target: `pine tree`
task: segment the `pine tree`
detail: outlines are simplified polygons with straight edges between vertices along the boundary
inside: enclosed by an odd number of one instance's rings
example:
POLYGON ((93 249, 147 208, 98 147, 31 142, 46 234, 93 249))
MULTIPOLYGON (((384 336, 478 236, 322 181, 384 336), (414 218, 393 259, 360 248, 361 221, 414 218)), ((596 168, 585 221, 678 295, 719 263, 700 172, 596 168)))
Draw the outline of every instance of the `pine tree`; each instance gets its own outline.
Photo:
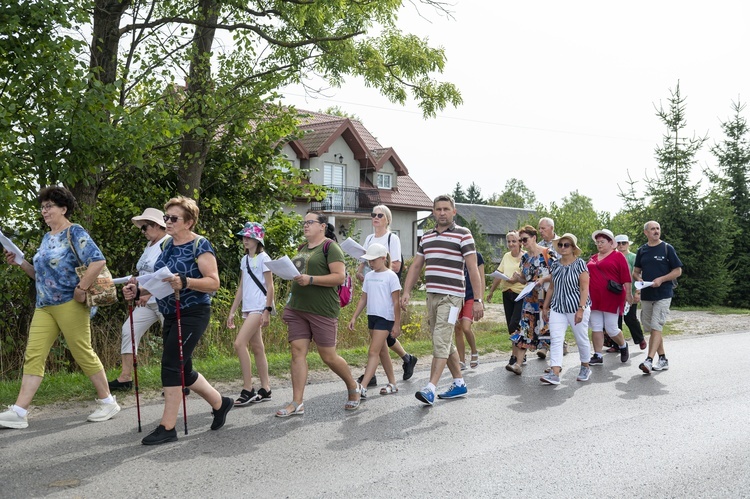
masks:
POLYGON ((467 191, 466 196, 466 202, 470 204, 487 204, 485 200, 482 197, 481 193, 481 189, 473 182, 472 182, 467 191))
MULTIPOLYGON (((750 180, 750 145, 748 141, 748 128, 747 121, 741 114, 745 107, 740 101, 732 104, 733 116, 721 124, 726 138, 722 143, 714 145, 711 149, 712 154, 717 158, 720 175, 708 175, 714 183, 716 195, 726 199, 734 215, 733 225, 735 229, 729 266, 733 280, 732 289, 727 299, 727 303, 737 307, 750 308, 750 254, 748 250, 750 246, 750 191, 748 187, 750 180)), ((726 225, 722 230, 729 230, 726 225)))

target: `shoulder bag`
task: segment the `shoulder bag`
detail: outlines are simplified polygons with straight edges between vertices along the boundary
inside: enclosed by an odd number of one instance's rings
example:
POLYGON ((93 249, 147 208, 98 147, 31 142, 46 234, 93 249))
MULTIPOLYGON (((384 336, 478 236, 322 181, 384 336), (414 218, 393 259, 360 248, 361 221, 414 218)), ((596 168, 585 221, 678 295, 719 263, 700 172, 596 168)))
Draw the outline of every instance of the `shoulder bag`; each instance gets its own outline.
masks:
MULTIPOLYGON (((86 304, 88 307, 112 305, 117 302, 117 295, 112 276, 105 263, 105 265, 100 272, 93 284, 85 291, 86 297, 86 304)), ((77 260, 79 265, 75 270, 80 280, 88 269, 88 265, 83 264, 79 256, 71 239, 71 228, 69 228, 67 236, 70 247, 77 260)))

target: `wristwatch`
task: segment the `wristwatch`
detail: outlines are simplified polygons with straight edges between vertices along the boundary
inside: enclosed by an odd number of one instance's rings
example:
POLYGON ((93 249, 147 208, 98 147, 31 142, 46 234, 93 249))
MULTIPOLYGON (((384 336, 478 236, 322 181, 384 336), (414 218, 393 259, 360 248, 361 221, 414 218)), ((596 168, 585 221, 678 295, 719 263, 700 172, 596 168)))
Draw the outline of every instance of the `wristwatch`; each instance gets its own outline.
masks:
POLYGON ((268 306, 263 309, 270 312, 274 311, 273 310, 273 307, 269 306, 268 306))
POLYGON ((476 298, 478 299, 474 299, 474 301, 479 303, 483 303, 483 301, 484 300, 480 299, 476 298))

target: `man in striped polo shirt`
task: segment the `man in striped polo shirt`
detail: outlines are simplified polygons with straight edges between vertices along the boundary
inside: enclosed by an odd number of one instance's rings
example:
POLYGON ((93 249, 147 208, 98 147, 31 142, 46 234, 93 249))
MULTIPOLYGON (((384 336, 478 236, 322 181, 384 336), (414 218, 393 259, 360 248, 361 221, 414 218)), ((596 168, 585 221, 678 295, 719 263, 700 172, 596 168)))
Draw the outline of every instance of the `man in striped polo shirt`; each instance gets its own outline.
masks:
MULTIPOLYGON (((437 384, 447 364, 454 380, 448 390, 438 395, 441 400, 465 396, 467 389, 461 373, 458 353, 453 343, 453 331, 465 297, 464 266, 469 269, 470 282, 477 296, 482 296, 485 285, 478 269, 475 242, 469 229, 455 225, 454 218, 456 214, 455 202, 448 194, 436 197, 433 203, 433 213, 437 226, 423 235, 415 257, 406 277, 402 299, 402 308, 406 309, 410 300, 410 294, 424 266, 427 296, 427 313, 433 341, 433 357, 429 382, 426 387, 416 393, 416 398, 427 405, 433 405, 437 384)), ((477 321, 483 317, 483 304, 481 299, 474 299, 473 319, 477 321)))

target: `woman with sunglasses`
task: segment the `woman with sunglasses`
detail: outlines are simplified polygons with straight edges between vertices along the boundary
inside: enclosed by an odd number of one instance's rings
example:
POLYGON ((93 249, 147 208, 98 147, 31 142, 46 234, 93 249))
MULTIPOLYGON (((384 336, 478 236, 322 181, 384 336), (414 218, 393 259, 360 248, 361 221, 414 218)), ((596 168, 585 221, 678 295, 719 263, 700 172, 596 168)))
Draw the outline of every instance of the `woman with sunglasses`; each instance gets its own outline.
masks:
MULTIPOLYGON (((148 243, 136 266, 137 275, 153 273, 155 264, 162 251, 162 246, 168 237, 166 231, 166 225, 163 219, 165 213, 155 208, 146 208, 142 215, 131 218, 132 223, 141 230, 148 243)), ((152 325, 157 322, 163 324, 164 319, 158 308, 155 298, 144 295, 137 300, 132 314, 134 343, 137 351, 140 340, 152 325)), ((132 389, 133 354, 131 332, 130 317, 128 317, 122 326, 121 335, 121 359, 122 371, 118 377, 109 382, 109 389, 115 391, 124 391, 132 389)))
POLYGON ((536 285, 530 293, 523 298, 522 314, 518 329, 511 337, 513 348, 512 354, 516 359, 515 363, 506 365, 506 370, 521 376, 523 370, 522 365, 526 350, 534 351, 539 345, 547 345, 548 339, 539 337, 546 336, 546 328, 543 324, 541 316, 541 305, 544 299, 545 288, 551 280, 550 270, 552 263, 557 259, 556 254, 541 246, 537 242, 538 231, 533 227, 527 224, 519 232, 519 240, 526 252, 521 259, 521 272, 514 273, 513 277, 524 284, 535 281, 536 285))
MULTIPOLYGON (((374 207, 371 214, 372 224, 374 233, 367 236, 362 246, 367 250, 373 244, 379 244, 387 248, 391 261, 391 269, 400 279, 403 270, 400 239, 396 233, 391 232, 390 227, 392 220, 391 210, 386 206, 381 204, 374 207)), ((386 340, 389 348, 403 360, 403 380, 411 379, 418 358, 407 353, 399 341, 390 334, 386 340)), ((367 262, 361 262, 357 270, 356 277, 360 282, 364 282, 364 277, 371 269, 367 262)), ((373 375, 368 386, 377 386, 377 380, 373 375)), ((357 381, 362 382, 362 375, 357 381)))
MULTIPOLYGON (((207 239, 192 232, 198 222, 199 210, 197 203, 192 199, 180 196, 168 201, 164 208, 167 234, 172 238, 166 242, 154 266, 155 271, 165 267, 173 274, 168 280, 173 290, 180 292, 179 305, 180 321, 177 320, 177 307, 176 294, 170 294, 162 299, 157 299, 159 310, 164 317, 163 332, 163 349, 161 367, 161 376, 164 394, 164 410, 159 424, 156 429, 142 440, 143 445, 156 445, 177 440, 176 424, 182 398, 181 387, 184 372, 184 385, 211 405, 213 418, 210 430, 217 430, 225 424, 227 414, 234 404, 230 397, 224 397, 199 373, 192 368, 192 353, 209 324, 211 312, 211 295, 221 287, 214 249, 207 239), (182 356, 181 360, 179 339, 180 333, 182 338, 182 356)), ((134 278, 122 291, 126 301, 150 295, 144 288, 139 288, 134 278)))
POLYGON ((604 331, 619 348, 621 362, 627 362, 629 358, 629 349, 623 334, 618 325, 618 317, 623 313, 625 302, 632 303, 632 296, 631 285, 632 279, 627 261, 624 255, 615 249, 615 239, 613 233, 607 229, 601 229, 593 232, 592 237, 597 247, 597 253, 590 258, 588 265, 590 279, 591 313, 590 322, 594 352, 590 360, 592 366, 603 366, 604 331))
POLYGON ((551 264, 551 274, 552 280, 544 298, 543 318, 549 324, 550 338, 550 370, 540 379, 543 384, 559 385, 562 366, 564 337, 568 326, 572 328, 578 348, 581 365, 577 379, 579 381, 589 381, 591 372, 589 363, 590 349, 588 334, 588 322, 590 313, 589 286, 589 276, 586 264, 580 257, 581 250, 577 245, 577 239, 575 235, 567 233, 555 241, 559 259, 551 264))
POLYGON ((306 214, 302 223, 306 244, 302 245, 292 262, 300 273, 292 281, 290 298, 284 309, 282 320, 288 325, 288 339, 291 350, 292 401, 276 412, 276 417, 288 417, 304 414, 303 398, 308 372, 307 355, 311 342, 315 342, 321 360, 344 381, 349 396, 344 406, 345 410, 355 410, 360 406, 361 385, 353 379, 349 365, 336 351, 338 320, 341 308, 337 287, 345 282, 346 274, 344 254, 339 245, 332 240, 335 236, 325 214, 313 211, 306 214))

